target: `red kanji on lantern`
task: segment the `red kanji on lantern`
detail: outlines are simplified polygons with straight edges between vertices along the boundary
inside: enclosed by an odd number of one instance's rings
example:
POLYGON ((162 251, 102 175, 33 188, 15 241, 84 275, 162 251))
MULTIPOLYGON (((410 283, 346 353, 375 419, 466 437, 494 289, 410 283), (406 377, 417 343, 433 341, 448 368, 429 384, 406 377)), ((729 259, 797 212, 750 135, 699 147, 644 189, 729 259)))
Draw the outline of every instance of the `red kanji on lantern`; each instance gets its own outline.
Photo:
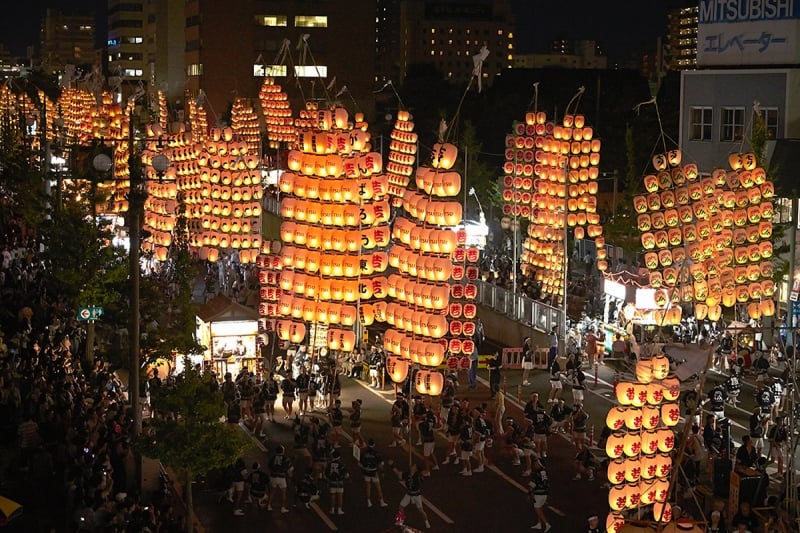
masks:
POLYGON ((470 336, 470 337, 474 335, 476 330, 476 327, 474 322, 466 321, 463 324, 463 334, 466 336, 470 336))
POLYGON ((463 285, 457 284, 455 284, 451 286, 451 296, 454 298, 462 298, 464 293, 464 289, 463 285))

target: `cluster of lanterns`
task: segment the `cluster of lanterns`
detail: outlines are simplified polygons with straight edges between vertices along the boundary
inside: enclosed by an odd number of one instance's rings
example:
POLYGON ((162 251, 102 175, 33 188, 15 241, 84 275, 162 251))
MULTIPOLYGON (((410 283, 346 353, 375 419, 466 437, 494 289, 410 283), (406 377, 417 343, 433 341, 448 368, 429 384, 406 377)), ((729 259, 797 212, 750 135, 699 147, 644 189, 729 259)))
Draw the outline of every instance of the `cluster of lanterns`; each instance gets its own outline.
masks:
POLYGON ((187 98, 188 108, 188 121, 189 129, 192 133, 196 141, 201 143, 207 141, 208 124, 207 113, 204 107, 198 104, 194 98, 187 98))
POLYGON ((681 318, 680 304, 694 302, 696 318, 717 321, 722 313, 722 308, 746 303, 749 316, 754 319, 775 314, 774 293, 772 227, 774 184, 768 180, 763 168, 757 167, 755 154, 732 154, 729 159, 730 170, 717 168, 709 176, 701 176, 695 164, 681 165, 681 154, 678 149, 653 157, 654 173, 644 177, 645 194, 633 198, 644 254, 645 265, 650 271, 650 285, 656 289, 655 298, 661 323, 678 323, 681 318))
POLYGON ((514 123, 512 134, 506 135, 503 184, 504 216, 515 218, 520 217, 530 219, 521 257, 523 272, 533 275, 541 282, 543 295, 564 296, 563 280, 565 257, 564 229, 566 225, 573 227, 575 239, 591 238, 595 240, 598 257, 597 267, 601 271, 607 268, 605 244, 602 234, 596 199, 601 145, 582 115, 565 115, 560 126, 548 121, 545 112, 531 112, 526 114, 525 122, 514 123))
POLYGON ((260 154, 261 142, 261 136, 258 116, 252 106, 247 99, 239 97, 234 100, 231 113, 231 126, 239 140, 245 142, 248 148, 247 153, 257 160, 260 154))
MULTIPOLYGON (((456 348, 456 354, 462 350, 461 336, 464 326, 453 327, 454 312, 461 325, 464 314, 464 305, 451 305, 451 295, 464 298, 464 287, 458 283, 451 284, 455 274, 460 282, 464 278, 466 255, 463 245, 466 240, 465 232, 458 232, 453 227, 462 221, 462 205, 451 199, 461 191, 461 175, 452 170, 458 154, 457 147, 448 143, 437 143, 433 149, 430 166, 418 168, 414 178, 417 191, 403 189, 402 214, 396 218, 392 233, 395 243, 389 253, 389 264, 397 269, 389 278, 389 295, 395 299, 385 307, 385 320, 391 327, 384 336, 384 348, 387 353, 387 369, 392 381, 401 382, 407 379, 410 363, 421 365, 414 376, 414 385, 420 394, 438 395, 442 391, 443 375, 434 368, 442 364, 448 348, 456 348)), ((412 137, 400 137, 407 143, 412 137)), ((469 315, 474 318, 473 310, 470 306, 469 315)), ((471 251, 470 256, 476 258, 477 254, 471 251)))
POLYGON ((610 533, 620 533, 625 523, 623 512, 652 505, 655 521, 666 523, 672 520, 671 508, 668 501, 672 466, 671 453, 675 444, 675 435, 673 429, 680 420, 680 408, 677 402, 680 392, 680 382, 676 377, 669 377, 669 361, 665 354, 658 354, 650 359, 637 361, 635 382, 622 382, 616 385, 615 393, 618 404, 609 410, 606 420, 607 427, 613 431, 606 443, 606 453, 611 460, 607 470, 608 480, 611 485, 608 496, 608 502, 611 512, 608 517, 606 527, 610 533))
POLYGON ((318 110, 315 104, 309 103, 295 124, 298 129, 297 150, 291 151, 287 161, 289 169, 280 177, 279 188, 285 196, 281 203, 281 214, 284 220, 280 229, 281 245, 278 266, 282 271, 277 279, 279 292, 274 294, 267 288, 267 300, 273 302, 263 309, 267 316, 279 317, 275 327, 280 339, 290 340, 305 333, 305 323, 310 322, 327 327, 325 345, 331 350, 351 350, 355 344, 355 335, 351 328, 358 321, 374 320, 374 308, 366 304, 370 299, 384 299, 391 287, 384 274, 389 264, 388 255, 383 249, 389 244, 390 207, 386 197, 386 178, 382 173, 382 162, 379 155, 370 151, 369 136, 360 116, 351 122, 348 112, 340 106, 318 110))
POLYGON ((270 148, 276 149, 280 147, 282 143, 288 143, 291 149, 298 138, 287 93, 282 88, 272 77, 265 77, 259 92, 259 99, 266 127, 267 139, 270 148))
POLYGON ((416 159, 418 136, 414 131, 414 123, 409 112, 405 110, 399 110, 390 138, 389 153, 389 162, 386 169, 388 180, 388 189, 392 199, 392 205, 397 206, 401 205, 404 192, 409 183, 414 170, 413 166, 416 159))

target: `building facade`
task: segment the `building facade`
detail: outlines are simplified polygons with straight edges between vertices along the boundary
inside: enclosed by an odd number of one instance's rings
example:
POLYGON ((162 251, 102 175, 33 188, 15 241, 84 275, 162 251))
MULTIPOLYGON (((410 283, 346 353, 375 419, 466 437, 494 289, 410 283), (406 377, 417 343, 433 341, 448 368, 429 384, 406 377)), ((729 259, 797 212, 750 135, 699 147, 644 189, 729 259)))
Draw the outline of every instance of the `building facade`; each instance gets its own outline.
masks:
POLYGON ((481 76, 484 82, 490 83, 494 77, 514 66, 513 15, 507 0, 477 0, 470 2, 407 0, 401 4, 400 28, 402 33, 401 38, 400 77, 404 78, 412 64, 433 64, 442 74, 445 79, 463 83, 470 78, 474 69, 473 57, 485 46, 490 54, 483 63, 481 76))
POLYGON ((360 111, 367 113, 372 110, 375 58, 375 0, 352 0, 346 3, 317 0, 288 0, 269 2, 250 0, 232 0, 224 3, 217 0, 188 0, 185 5, 185 54, 186 86, 190 94, 197 95, 202 89, 210 125, 222 119, 236 96, 256 98, 264 76, 273 76, 284 85, 293 84, 296 76, 300 83, 301 97, 307 99, 325 99, 337 97, 351 105, 354 100, 360 111))
POLYGON ((149 78, 147 63, 146 36, 147 9, 149 3, 144 0, 108 0, 108 36, 107 45, 109 81, 110 86, 122 89, 123 94, 130 93, 133 87, 140 83, 146 83, 149 78))
POLYGON ((95 18, 93 14, 69 14, 53 9, 47 9, 42 20, 41 37, 41 66, 47 73, 58 74, 65 72, 66 65, 83 65, 95 63, 95 18))
POLYGON ((601 52, 595 41, 589 40, 570 41, 558 40, 558 47, 549 53, 520 54, 514 56, 514 68, 559 68, 582 69, 607 69, 609 60, 601 52))
POLYGON ((664 44, 663 61, 665 69, 674 71, 692 69, 696 68, 697 58, 698 4, 676 8, 669 11, 667 15, 667 28, 666 39, 664 44))

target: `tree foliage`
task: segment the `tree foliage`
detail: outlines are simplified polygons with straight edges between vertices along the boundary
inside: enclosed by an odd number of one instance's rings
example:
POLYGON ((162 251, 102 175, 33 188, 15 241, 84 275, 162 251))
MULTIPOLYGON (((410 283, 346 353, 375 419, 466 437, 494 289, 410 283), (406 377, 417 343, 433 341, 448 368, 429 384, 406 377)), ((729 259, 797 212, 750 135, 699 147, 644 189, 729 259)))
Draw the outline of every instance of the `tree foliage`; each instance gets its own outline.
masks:
POLYGON ((249 443, 238 428, 219 421, 226 413, 221 391, 214 389, 211 373, 200 374, 187 358, 182 373, 176 375, 171 383, 151 390, 151 402, 155 411, 163 415, 151 419, 152 433, 141 435, 140 442, 142 454, 159 459, 162 463, 181 473, 189 472, 195 475, 202 475, 231 464, 243 453, 249 443))
MULTIPOLYGON (((468 197, 470 188, 474 188, 482 208, 486 209, 494 205, 500 205, 501 201, 495 169, 485 162, 481 152, 482 144, 477 137, 477 129, 471 121, 465 121, 459 143, 459 157, 456 163, 456 169, 461 173, 463 182, 462 194, 468 197)), ((477 215, 473 218, 477 219, 477 215)))
POLYGON ((142 280, 142 315, 145 324, 157 324, 154 330, 149 332, 142 340, 141 347, 145 363, 151 363, 160 358, 170 360, 176 355, 180 356, 201 354, 206 349, 196 339, 196 327, 197 305, 192 302, 192 282, 195 276, 196 265, 192 262, 188 247, 186 218, 179 212, 174 233, 173 242, 168 261, 162 265, 161 273, 142 280))
POLYGON ((150 420, 151 431, 144 431, 137 441, 138 448, 145 456, 159 459, 165 465, 180 474, 184 481, 184 499, 188 513, 187 531, 192 531, 193 500, 191 487, 193 478, 230 465, 246 450, 248 444, 245 436, 238 427, 220 422, 226 411, 221 392, 213 385, 211 373, 200 374, 186 357, 183 371, 165 384, 151 391, 151 403, 156 412, 161 414, 150 420))

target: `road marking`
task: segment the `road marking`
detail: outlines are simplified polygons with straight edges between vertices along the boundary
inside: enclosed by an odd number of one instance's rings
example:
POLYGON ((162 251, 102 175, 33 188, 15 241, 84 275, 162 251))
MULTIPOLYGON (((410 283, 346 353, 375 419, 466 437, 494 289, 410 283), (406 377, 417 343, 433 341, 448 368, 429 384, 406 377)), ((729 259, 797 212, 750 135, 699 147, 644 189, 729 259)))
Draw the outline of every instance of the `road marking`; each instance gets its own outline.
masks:
POLYGON ((554 506, 548 505, 548 510, 549 508, 552 512, 561 517, 565 517, 566 515, 564 512, 554 506))
POLYGON ((510 484, 522 492, 527 494, 528 489, 520 483, 508 475, 504 472, 498 467, 494 465, 486 465, 489 469, 505 480, 510 484))
MULTIPOLYGON (((423 495, 422 500, 424 505, 426 506, 443 520, 446 524, 454 524, 455 522, 448 516, 425 497, 423 495)), ((364 383, 360 381, 357 381, 358 384, 373 394, 384 400, 386 403, 390 404, 394 403, 392 399, 381 394, 382 391, 378 391, 368 386, 364 383)), ((422 455, 415 449, 411 442, 410 438, 408 438, 402 448, 409 447, 409 453, 414 455, 417 459, 423 459, 422 455)), ((410 425, 409 427, 409 434, 410 432, 410 425)), ((401 485, 405 486, 402 482, 401 485)))
POLYGON ((323 512, 319 505, 312 501, 309 505, 310 508, 314 510, 319 517, 323 520, 330 530, 337 531, 338 529, 336 525, 333 522, 328 515, 323 512))
POLYGON ((244 423, 244 422, 240 421, 238 425, 243 432, 247 435, 249 439, 253 441, 260 450, 266 453, 268 450, 264 445, 256 436, 251 433, 244 423))

